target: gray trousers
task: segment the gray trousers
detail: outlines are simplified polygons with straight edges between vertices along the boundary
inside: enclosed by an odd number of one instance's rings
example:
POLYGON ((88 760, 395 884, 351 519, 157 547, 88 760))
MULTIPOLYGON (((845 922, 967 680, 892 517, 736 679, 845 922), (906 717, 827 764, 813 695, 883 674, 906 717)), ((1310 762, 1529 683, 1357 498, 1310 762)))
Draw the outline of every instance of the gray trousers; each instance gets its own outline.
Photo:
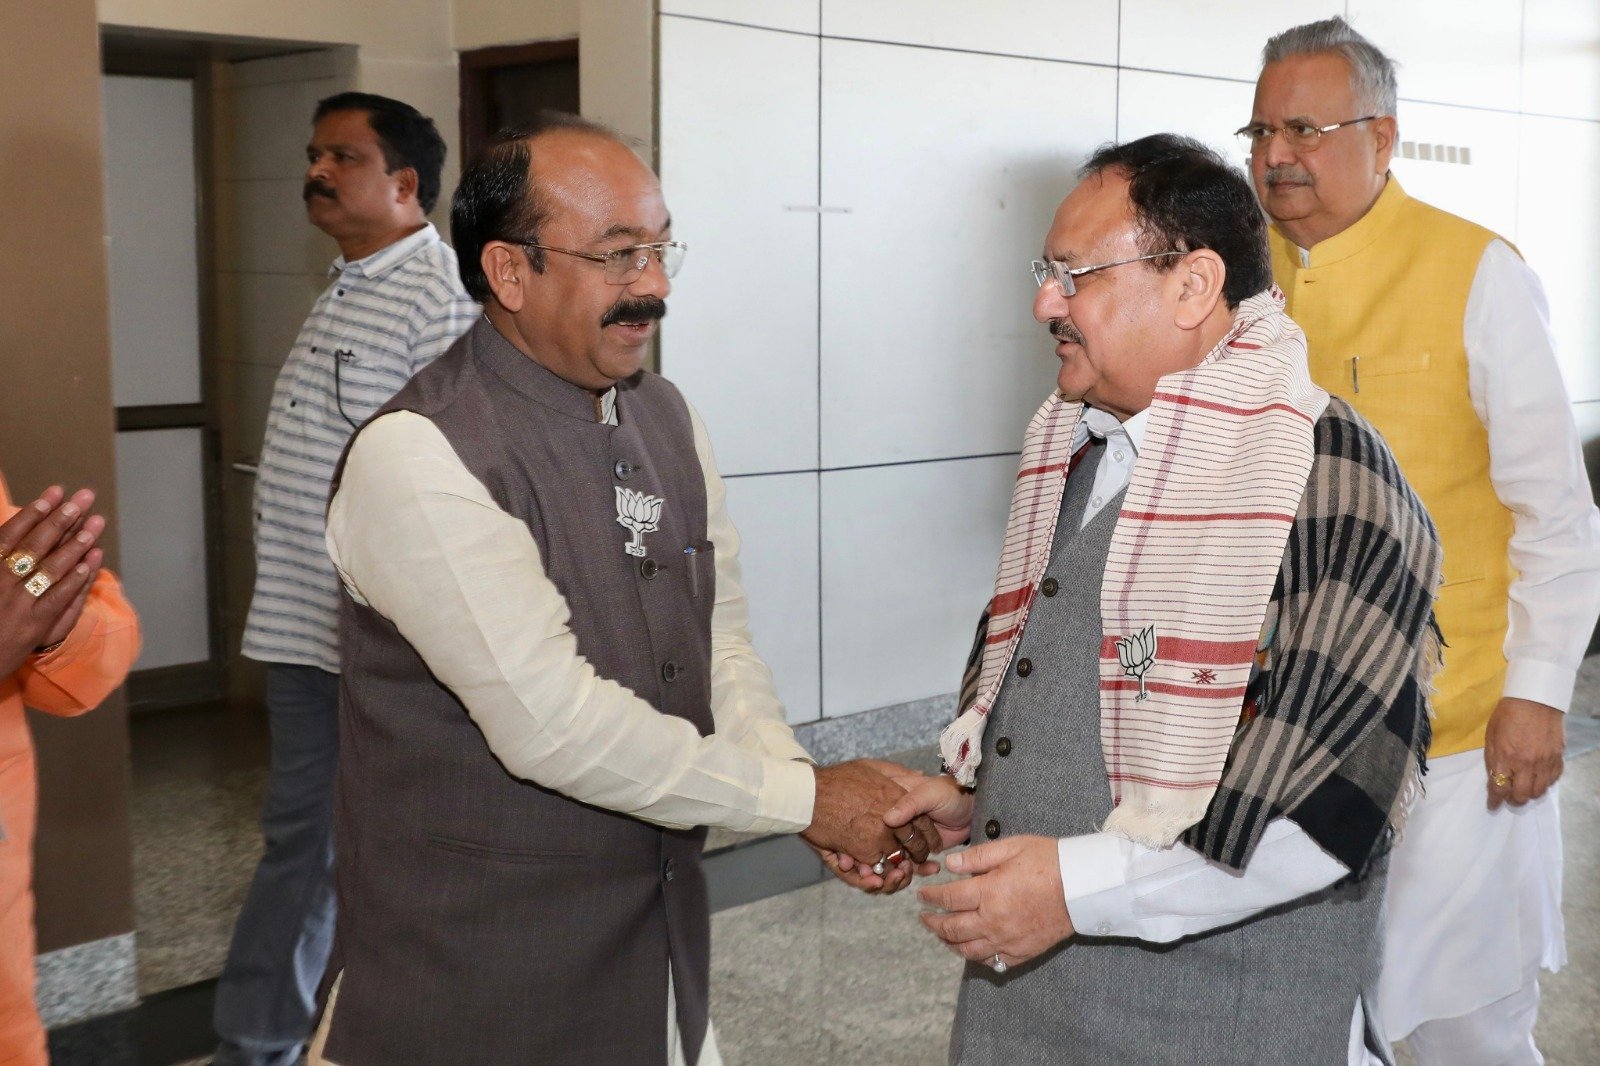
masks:
POLYGON ((271 731, 271 769, 261 820, 265 848, 237 923, 216 994, 213 1021, 221 1040, 213 1066, 288 1066, 298 1061, 311 1034, 315 995, 331 949, 335 912, 332 867, 332 804, 338 752, 338 676, 314 667, 274 663, 267 666, 266 685, 271 731))

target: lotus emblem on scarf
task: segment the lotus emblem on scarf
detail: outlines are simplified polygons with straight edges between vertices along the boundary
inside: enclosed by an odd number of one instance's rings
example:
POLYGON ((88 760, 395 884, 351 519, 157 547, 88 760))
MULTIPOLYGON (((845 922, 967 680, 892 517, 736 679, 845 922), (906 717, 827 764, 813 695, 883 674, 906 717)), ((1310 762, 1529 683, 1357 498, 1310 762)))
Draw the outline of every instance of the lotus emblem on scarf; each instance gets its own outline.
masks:
POLYGON ((1136 701, 1144 701, 1148 695, 1145 684, 1145 675, 1155 663, 1157 639, 1154 624, 1128 637, 1116 640, 1119 664, 1126 675, 1136 678, 1140 684, 1136 701))
POLYGON ((624 552, 630 556, 641 557, 645 555, 647 549, 643 542, 643 534, 657 531, 664 499, 619 486, 615 488, 617 513, 616 521, 633 533, 632 540, 624 545, 624 552))

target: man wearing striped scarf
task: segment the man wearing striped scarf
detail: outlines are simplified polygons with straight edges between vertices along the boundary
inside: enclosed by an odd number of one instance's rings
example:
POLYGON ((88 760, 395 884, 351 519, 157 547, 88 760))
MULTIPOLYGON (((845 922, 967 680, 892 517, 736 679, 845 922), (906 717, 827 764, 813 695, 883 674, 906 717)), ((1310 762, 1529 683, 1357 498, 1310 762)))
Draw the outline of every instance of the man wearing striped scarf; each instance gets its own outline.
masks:
POLYGON ((1440 649, 1431 611, 1440 571, 1438 536, 1382 440, 1353 410, 1310 383, 1304 338, 1272 286, 1264 222, 1245 177, 1195 141, 1163 134, 1098 151, 1057 213, 1035 273, 1041 285, 1033 310, 1058 342, 1059 386, 1029 424, 996 583, 974 655, 971 701, 941 739, 948 773, 922 784, 887 816, 891 826, 920 812, 934 815, 947 844, 982 841, 946 862, 963 879, 923 890, 928 928, 968 961, 951 1048, 951 1062, 1240 1063, 1390 1062, 1373 1001, 1386 854, 1420 771, 1429 732, 1426 699, 1440 649))

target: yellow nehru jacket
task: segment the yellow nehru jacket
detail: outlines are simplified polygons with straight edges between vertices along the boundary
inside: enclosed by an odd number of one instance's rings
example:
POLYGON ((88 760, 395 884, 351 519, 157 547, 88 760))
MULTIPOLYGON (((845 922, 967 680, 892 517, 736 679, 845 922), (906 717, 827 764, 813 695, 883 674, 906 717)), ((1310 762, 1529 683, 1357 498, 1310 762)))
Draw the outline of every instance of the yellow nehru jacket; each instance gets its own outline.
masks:
POLYGON ((1492 489, 1487 432, 1470 401, 1463 324, 1468 296, 1482 255, 1495 233, 1409 197, 1392 176, 1371 210, 1353 226, 1310 249, 1309 266, 1302 266, 1299 249, 1274 228, 1271 238, 1275 278, 1287 297, 1287 311, 1308 336, 1311 376, 1320 386, 1349 402, 1386 437, 1404 473, 1436 522, 1444 548, 1444 583, 1435 612, 1447 645, 1433 700, 1436 718, 1430 755, 1441 756, 1483 747, 1486 723, 1501 694, 1507 666, 1503 648, 1507 628, 1509 587, 1514 575, 1507 556, 1513 517, 1492 489))

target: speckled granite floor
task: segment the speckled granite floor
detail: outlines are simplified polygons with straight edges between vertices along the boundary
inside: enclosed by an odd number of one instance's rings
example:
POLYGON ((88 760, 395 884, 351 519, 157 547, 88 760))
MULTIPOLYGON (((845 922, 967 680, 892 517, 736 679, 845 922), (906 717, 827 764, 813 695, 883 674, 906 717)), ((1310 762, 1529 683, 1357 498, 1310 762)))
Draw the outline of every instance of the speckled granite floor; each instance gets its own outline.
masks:
MULTIPOLYGON (((866 898, 830 881, 718 912, 713 919, 713 1015, 728 1066, 797 1066, 862 1058, 880 1066, 943 1062, 960 969, 958 960, 929 937, 916 921, 917 904, 911 892, 887 899, 866 898)), ((220 718, 215 711, 141 721, 135 728, 135 860, 141 989, 145 995, 213 978, 218 973, 235 914, 260 848, 255 822, 264 780, 265 731, 248 721, 220 718)), ((1538 1037, 1551 1066, 1582 1066, 1600 1061, 1600 854, 1600 719, 1589 717, 1600 713, 1600 654, 1585 662, 1569 731, 1569 763, 1563 787, 1564 835, 1568 845, 1565 884, 1570 964, 1562 974, 1547 977, 1538 1037)))

